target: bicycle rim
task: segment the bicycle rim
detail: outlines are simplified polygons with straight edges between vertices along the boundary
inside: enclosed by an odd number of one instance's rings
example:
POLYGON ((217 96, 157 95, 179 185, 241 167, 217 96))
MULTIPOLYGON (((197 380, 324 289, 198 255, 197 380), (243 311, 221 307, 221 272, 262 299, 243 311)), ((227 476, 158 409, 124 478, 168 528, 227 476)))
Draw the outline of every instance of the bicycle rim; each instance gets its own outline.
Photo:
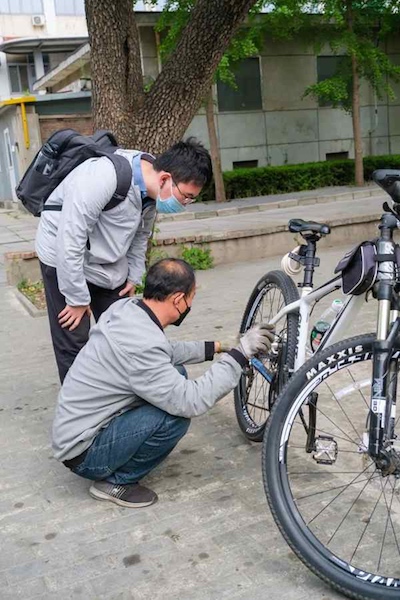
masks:
MULTIPOLYGON (((367 429, 371 380, 372 337, 364 337, 336 344, 308 362, 296 375, 285 389, 271 417, 264 441, 263 456, 263 476, 268 499, 274 516, 286 539, 297 554, 315 573, 352 598, 400 598, 400 480, 393 475, 383 477, 365 450, 368 446, 367 429), (307 434, 305 426, 311 424, 310 415, 313 410, 316 416, 314 448, 307 453, 307 434), (315 402, 316 408, 309 408, 315 402)), ((400 349, 395 356, 400 357, 400 349)))
MULTIPOLYGON (((281 347, 278 356, 260 357, 265 368, 272 378, 271 384, 254 368, 250 365, 245 370, 237 390, 239 409, 241 415, 242 427, 247 435, 252 435, 261 441, 264 427, 271 408, 287 377, 286 369, 293 367, 296 340, 297 324, 297 314, 290 314, 281 320, 277 326, 276 331, 281 340, 281 347)), ((278 272, 270 272, 262 281, 247 308, 244 316, 241 330, 244 331, 261 322, 269 322, 285 305, 298 299, 298 293, 292 281, 285 274, 278 272)))

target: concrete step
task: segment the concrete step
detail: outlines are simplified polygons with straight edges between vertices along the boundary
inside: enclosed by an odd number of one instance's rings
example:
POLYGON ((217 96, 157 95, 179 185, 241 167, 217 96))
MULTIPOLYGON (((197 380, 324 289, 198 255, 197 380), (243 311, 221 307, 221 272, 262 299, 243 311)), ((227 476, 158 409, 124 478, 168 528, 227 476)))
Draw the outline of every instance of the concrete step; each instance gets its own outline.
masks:
POLYGON ((261 212, 303 205, 322 204, 352 200, 361 200, 367 197, 378 197, 383 199, 386 195, 381 188, 374 186, 366 186, 365 188, 341 193, 335 193, 331 195, 321 194, 309 195, 308 193, 288 198, 282 198, 281 200, 269 201, 267 197, 263 197, 264 201, 255 202, 253 197, 247 204, 245 199, 238 201, 228 202, 227 205, 214 202, 200 205, 191 205, 184 213, 170 214, 159 214, 158 219, 159 223, 170 222, 177 222, 200 219, 231 216, 253 212, 261 212), (232 205, 240 203, 241 205, 232 205))
POLYGON ((328 223, 332 233, 319 242, 322 247, 328 247, 340 244, 348 244, 349 248, 366 239, 376 237, 378 221, 382 213, 382 204, 386 197, 375 193, 367 196, 358 195, 327 202, 306 203, 296 204, 286 203, 284 207, 261 211, 252 211, 230 215, 188 220, 179 223, 163 221, 159 223, 159 230, 156 234, 156 243, 160 254, 177 257, 181 255, 182 246, 197 246, 211 249, 215 264, 231 263, 240 260, 254 260, 288 252, 301 241, 301 237, 288 231, 288 221, 292 218, 300 218, 328 223))

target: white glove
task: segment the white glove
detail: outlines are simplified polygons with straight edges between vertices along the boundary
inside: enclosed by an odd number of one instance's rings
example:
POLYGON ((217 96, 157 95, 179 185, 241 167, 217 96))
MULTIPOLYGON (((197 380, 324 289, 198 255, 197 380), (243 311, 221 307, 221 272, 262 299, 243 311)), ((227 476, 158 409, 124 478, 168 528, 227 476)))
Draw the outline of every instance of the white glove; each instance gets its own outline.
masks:
POLYGON ((260 353, 265 354, 270 350, 271 345, 275 338, 275 327, 268 323, 261 323, 251 328, 241 337, 238 349, 249 359, 260 353))

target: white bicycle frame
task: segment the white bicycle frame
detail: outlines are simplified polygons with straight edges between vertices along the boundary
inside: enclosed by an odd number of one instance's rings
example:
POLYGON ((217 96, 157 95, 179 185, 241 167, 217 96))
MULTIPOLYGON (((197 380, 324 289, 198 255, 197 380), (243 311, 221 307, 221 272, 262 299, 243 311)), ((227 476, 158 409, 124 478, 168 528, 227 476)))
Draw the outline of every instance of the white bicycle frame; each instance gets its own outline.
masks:
MULTIPOLYGON (((303 287, 300 299, 285 306, 269 321, 274 325, 277 323, 289 313, 299 312, 299 325, 297 339, 297 348, 294 367, 295 372, 306 362, 306 348, 307 344, 309 323, 312 304, 336 290, 341 289, 341 276, 338 276, 319 287, 314 290, 312 287, 303 287)), ((365 294, 357 296, 348 296, 343 307, 323 337, 319 346, 317 352, 345 337, 350 323, 353 322, 365 300, 365 294)))

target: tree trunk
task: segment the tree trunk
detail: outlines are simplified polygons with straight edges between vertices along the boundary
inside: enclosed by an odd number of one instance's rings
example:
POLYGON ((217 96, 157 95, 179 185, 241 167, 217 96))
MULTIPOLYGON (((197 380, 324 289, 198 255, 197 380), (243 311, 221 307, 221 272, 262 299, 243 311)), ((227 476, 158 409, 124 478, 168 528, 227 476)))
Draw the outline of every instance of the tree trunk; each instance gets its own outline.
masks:
MULTIPOLYGON (((353 49, 351 54, 352 72, 352 114, 353 132, 355 159, 355 182, 357 186, 364 186, 363 156, 362 139, 360 116, 360 80, 359 76, 357 58, 353 49)), ((353 25, 352 0, 347 0, 347 21, 349 33, 353 35, 353 25)))
POLYGON ((209 138, 210 142, 210 151, 215 187, 215 194, 217 202, 226 202, 226 197, 221 165, 219 145, 215 123, 214 116, 214 104, 212 91, 212 87, 211 87, 208 94, 206 104, 206 114, 209 138))
POLYGON ((357 59, 353 54, 352 59, 353 92, 352 105, 353 135, 354 139, 355 165, 355 182, 357 186, 364 186, 363 156, 362 139, 360 117, 360 87, 359 76, 357 66, 357 59))
POLYGON ((116 135, 121 145, 126 145, 131 136, 132 124, 130 117, 134 114, 139 114, 143 106, 145 98, 143 87, 143 81, 140 54, 139 32, 133 15, 132 0, 86 0, 85 5, 91 55, 92 101, 92 109, 95 128, 112 130, 116 135))
POLYGON ((91 51, 91 62, 94 124, 96 128, 112 129, 122 146, 159 153, 182 137, 210 88, 216 68, 229 43, 256 0, 197 0, 179 41, 150 90, 144 93, 140 56, 139 36, 131 0, 85 0, 87 21, 91 51))

